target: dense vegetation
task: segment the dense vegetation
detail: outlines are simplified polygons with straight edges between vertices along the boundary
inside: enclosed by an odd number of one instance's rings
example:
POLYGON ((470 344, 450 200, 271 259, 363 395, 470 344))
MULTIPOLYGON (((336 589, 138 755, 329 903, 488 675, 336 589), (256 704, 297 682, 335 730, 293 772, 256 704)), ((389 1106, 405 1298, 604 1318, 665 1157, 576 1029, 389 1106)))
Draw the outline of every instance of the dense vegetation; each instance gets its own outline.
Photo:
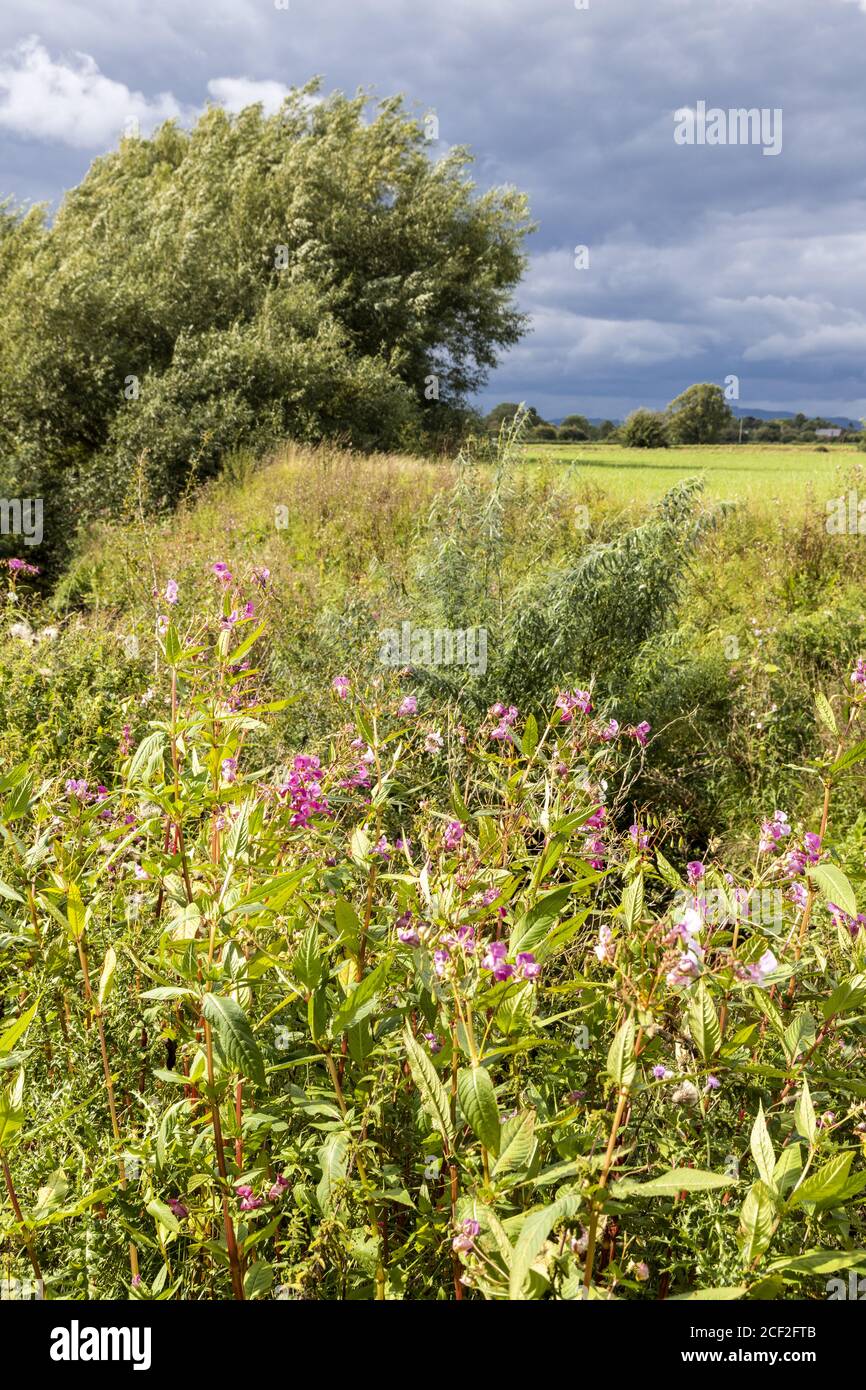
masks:
POLYGON ((818 514, 786 515, 770 535, 761 516, 702 502, 699 484, 679 484, 655 507, 629 517, 554 470, 528 473, 511 437, 448 466, 296 449, 261 470, 236 457, 229 474, 171 517, 95 526, 50 602, 33 593, 39 576, 9 567, 0 749, 0 937, 4 1276, 45 1279, 48 1295, 89 1298, 615 1298, 825 1296, 828 1277, 866 1266, 863 1213, 864 882, 862 568, 857 536, 830 536, 818 514), (383 665, 383 632, 411 628, 487 631, 485 670, 422 659, 383 665))

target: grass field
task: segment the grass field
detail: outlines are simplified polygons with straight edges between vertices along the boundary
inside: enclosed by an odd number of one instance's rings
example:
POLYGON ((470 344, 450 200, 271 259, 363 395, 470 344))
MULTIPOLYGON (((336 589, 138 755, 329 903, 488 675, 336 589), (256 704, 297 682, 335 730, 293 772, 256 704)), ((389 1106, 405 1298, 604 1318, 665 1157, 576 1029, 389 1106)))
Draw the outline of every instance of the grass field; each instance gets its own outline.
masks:
POLYGON ((560 465, 574 471, 575 482, 599 488, 617 502, 651 502, 679 479, 699 475, 704 476, 707 496, 719 500, 745 500, 761 506, 803 504, 812 493, 821 504, 828 498, 839 495, 848 475, 865 461, 862 452, 854 445, 835 446, 824 451, 810 445, 754 445, 682 446, 661 450, 634 449, 604 442, 571 444, 525 444, 526 461, 541 465, 560 465))

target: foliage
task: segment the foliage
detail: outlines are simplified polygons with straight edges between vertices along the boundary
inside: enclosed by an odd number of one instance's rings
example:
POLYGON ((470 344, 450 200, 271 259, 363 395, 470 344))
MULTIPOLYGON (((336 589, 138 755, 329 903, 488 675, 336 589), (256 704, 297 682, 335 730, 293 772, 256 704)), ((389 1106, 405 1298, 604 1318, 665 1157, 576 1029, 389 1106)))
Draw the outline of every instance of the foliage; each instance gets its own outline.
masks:
POLYGON ((721 386, 709 383, 702 383, 690 387, 670 403, 667 409, 670 433, 676 442, 682 444, 710 444, 717 441, 733 417, 721 386))
POLYGON ((643 408, 635 411, 627 418, 622 430, 622 441, 627 447, 638 448, 666 448, 669 444, 668 425, 663 415, 643 408))
POLYGON ((818 696, 822 742, 812 767, 825 810, 810 832, 769 807, 756 854, 680 867, 662 833, 630 820, 634 768, 653 756, 647 726, 611 728, 586 691, 562 690, 542 718, 497 704, 470 725, 428 714, 423 687, 333 679, 329 737, 281 766, 263 765, 257 750, 262 725, 281 711, 263 696, 258 647, 266 640, 268 579, 216 563, 201 612, 169 581, 155 599, 159 649, 153 713, 143 710, 99 789, 82 776, 39 778, 22 762, 0 780, 0 963, 4 980, 0 1141, 6 1193, 1 1234, 17 1277, 42 1277, 52 1298, 608 1298, 821 1296, 829 1273, 866 1267, 862 1204, 864 958, 861 877, 846 877, 828 824, 834 788, 857 774, 866 750, 861 723, 866 670, 859 661, 849 691, 818 696))

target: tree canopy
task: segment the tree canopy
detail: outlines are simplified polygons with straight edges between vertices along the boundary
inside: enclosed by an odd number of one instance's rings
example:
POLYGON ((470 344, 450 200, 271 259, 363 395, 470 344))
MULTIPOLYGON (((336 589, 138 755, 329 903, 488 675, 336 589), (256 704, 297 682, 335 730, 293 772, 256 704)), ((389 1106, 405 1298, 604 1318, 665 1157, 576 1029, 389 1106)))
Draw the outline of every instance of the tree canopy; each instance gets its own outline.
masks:
POLYGON ((292 92, 274 116, 253 105, 236 115, 210 107, 190 132, 166 122, 150 139, 129 138, 97 160, 49 223, 45 210, 0 207, 0 451, 12 464, 19 494, 52 485, 80 515, 121 500, 137 458, 146 455, 149 493, 157 501, 176 499, 191 475, 213 474, 226 453, 240 446, 260 447, 287 436, 310 441, 333 437, 361 448, 404 446, 453 427, 455 415, 526 326, 512 299, 524 266, 523 238, 530 229, 526 199, 511 188, 478 194, 467 172, 471 155, 459 147, 434 160, 422 128, 398 97, 372 105, 367 95, 319 97, 316 82, 292 92))

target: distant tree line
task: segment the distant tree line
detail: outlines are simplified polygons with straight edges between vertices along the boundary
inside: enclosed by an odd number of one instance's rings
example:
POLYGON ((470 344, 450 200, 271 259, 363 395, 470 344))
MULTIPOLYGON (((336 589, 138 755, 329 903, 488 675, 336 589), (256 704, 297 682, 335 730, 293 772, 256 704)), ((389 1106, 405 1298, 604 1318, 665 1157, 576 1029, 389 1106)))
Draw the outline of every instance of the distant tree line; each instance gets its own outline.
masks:
MULTIPOLYGON (((669 403, 665 411, 655 411, 642 407, 632 412, 624 423, 618 424, 608 419, 594 425, 583 414, 570 414, 557 424, 543 419, 533 406, 527 408, 527 438, 529 442, 564 443, 603 440, 638 448, 662 448, 677 445, 749 442, 756 443, 807 443, 866 442, 860 430, 842 428, 839 437, 824 439, 818 431, 840 429, 829 419, 807 416, 801 412, 790 418, 766 420, 753 416, 735 417, 721 387, 711 383, 699 383, 690 387, 669 403)), ((485 417, 484 424, 489 433, 497 434, 503 425, 511 422, 521 407, 508 401, 497 406, 485 417)))

